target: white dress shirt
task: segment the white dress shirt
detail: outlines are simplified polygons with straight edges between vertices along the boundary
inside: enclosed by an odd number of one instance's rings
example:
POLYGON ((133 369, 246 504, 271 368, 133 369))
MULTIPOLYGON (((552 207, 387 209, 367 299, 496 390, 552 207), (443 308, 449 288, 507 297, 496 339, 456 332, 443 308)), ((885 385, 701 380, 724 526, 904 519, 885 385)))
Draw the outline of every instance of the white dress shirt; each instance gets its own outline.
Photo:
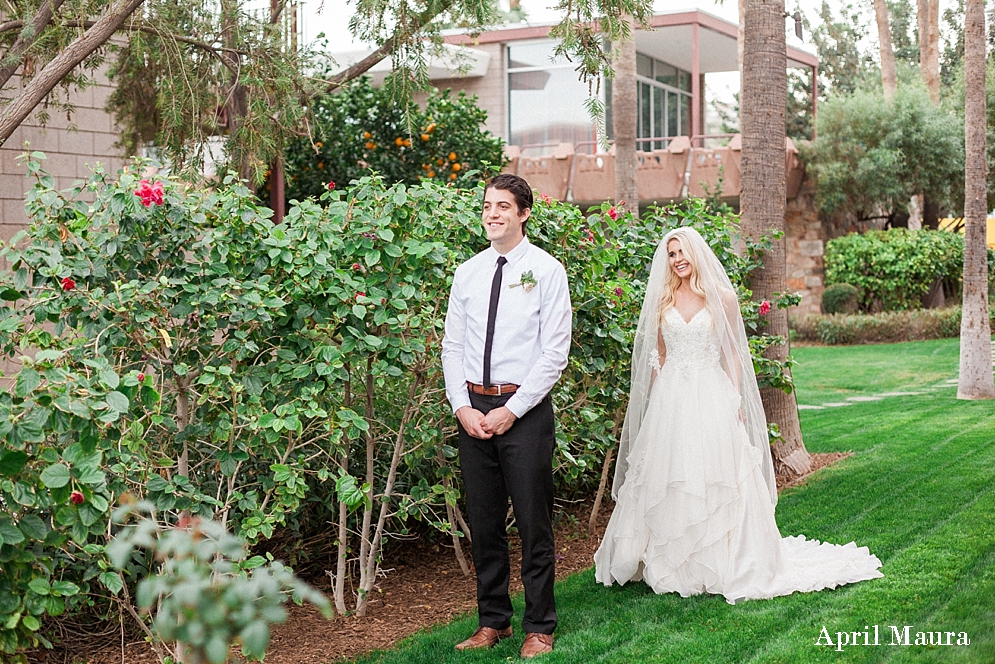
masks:
MULTIPOLYGON (((508 262, 503 268, 502 283, 496 317, 491 359, 491 381, 492 385, 515 384, 520 386, 505 406, 519 419, 548 394, 566 366, 572 332, 572 311, 565 268, 554 258, 525 239, 505 255, 508 262), (531 272, 536 284, 529 291, 521 284, 522 273, 531 272)), ((494 248, 488 248, 461 265, 455 272, 445 324, 442 355, 447 397, 454 411, 470 404, 466 381, 481 384, 483 380, 483 356, 491 286, 499 254, 494 248)))

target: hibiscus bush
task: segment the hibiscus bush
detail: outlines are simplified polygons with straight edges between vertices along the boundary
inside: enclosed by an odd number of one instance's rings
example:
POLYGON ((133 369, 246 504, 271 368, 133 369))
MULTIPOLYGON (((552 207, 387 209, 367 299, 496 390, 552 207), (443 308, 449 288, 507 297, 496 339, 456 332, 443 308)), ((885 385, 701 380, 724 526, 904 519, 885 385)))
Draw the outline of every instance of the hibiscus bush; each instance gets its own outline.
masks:
MULTIPOLYGON (((454 420, 445 399, 440 354, 447 295, 455 267, 488 245, 479 218, 483 186, 464 189, 427 180, 412 186, 371 177, 293 205, 279 226, 245 186, 231 176, 209 191, 171 179, 138 177, 149 165, 138 160, 113 178, 100 171, 68 190, 58 192, 35 152, 26 165, 38 182, 26 197, 31 227, 0 249, 11 269, 0 274, 0 354, 18 368, 0 402, 0 570, 0 653, 48 643, 48 622, 67 611, 108 612, 110 596, 128 606, 141 578, 161 578, 169 566, 138 548, 125 561, 107 551, 117 529, 109 517, 122 496, 148 502, 157 528, 187 527, 191 519, 214 520, 258 550, 274 550, 294 564, 314 561, 313 537, 320 536, 331 555, 332 594, 336 611, 365 613, 391 538, 433 528, 449 539, 459 556, 463 532, 454 420)), ((694 224, 710 242, 737 283, 751 330, 762 314, 743 286, 765 244, 748 244, 743 258, 731 252, 737 238, 736 218, 699 200, 655 210, 638 222, 606 205, 586 216, 572 205, 538 199, 528 235, 567 266, 575 315, 570 363, 553 396, 558 410, 557 495, 576 496, 589 492, 606 474, 627 398, 630 346, 653 253, 662 234, 676 225, 694 224)), ((760 366, 761 379, 776 381, 778 373, 760 366)))

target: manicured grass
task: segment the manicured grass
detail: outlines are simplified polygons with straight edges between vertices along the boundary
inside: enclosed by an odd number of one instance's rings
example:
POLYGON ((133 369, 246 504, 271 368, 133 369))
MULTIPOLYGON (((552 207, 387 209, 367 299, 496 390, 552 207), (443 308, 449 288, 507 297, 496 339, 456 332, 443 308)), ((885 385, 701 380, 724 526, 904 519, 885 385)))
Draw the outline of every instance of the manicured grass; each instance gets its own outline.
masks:
MULTIPOLYGON (((540 660, 547 663, 612 662, 628 664, 647 662, 709 663, 716 662, 786 663, 807 662, 995 662, 995 403, 957 402, 953 388, 933 392, 800 413, 809 451, 852 450, 856 455, 822 471, 803 486, 783 492, 777 511, 781 531, 839 543, 854 541, 869 548, 884 561, 884 578, 820 592, 728 606, 721 597, 702 596, 686 599, 673 595, 656 596, 641 583, 607 589, 595 583, 590 569, 557 584, 559 623, 555 653, 540 660), (967 632, 972 644, 965 647, 891 646, 890 624, 918 631, 967 632), (815 643, 824 625, 829 633, 863 631, 865 626, 880 625, 882 646, 848 646, 841 652, 815 643)), ((796 349, 798 392, 814 402, 932 385, 957 375, 957 340, 943 340, 867 347, 796 349)), ((476 627, 475 614, 409 638, 395 649, 366 656, 360 662, 390 664, 493 662, 518 658, 522 598, 516 598, 515 636, 487 653, 455 653, 451 647, 476 627)))

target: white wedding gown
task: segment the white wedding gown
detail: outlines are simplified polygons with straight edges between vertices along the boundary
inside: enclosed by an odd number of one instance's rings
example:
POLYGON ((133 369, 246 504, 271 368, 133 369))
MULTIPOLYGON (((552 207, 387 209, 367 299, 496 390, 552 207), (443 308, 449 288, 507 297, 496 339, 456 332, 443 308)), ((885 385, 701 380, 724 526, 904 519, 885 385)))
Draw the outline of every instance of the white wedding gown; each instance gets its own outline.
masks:
POLYGON ((675 308, 669 308, 661 328, 666 347, 665 364, 653 384, 644 421, 628 455, 629 467, 601 546, 595 555, 597 581, 606 585, 643 580, 657 593, 677 592, 684 597, 702 593, 722 594, 729 603, 824 589, 881 576, 879 559, 852 542, 842 546, 796 537, 781 537, 760 465, 760 452, 750 444, 745 426, 739 420, 740 396, 720 364, 720 350, 710 314, 704 308, 687 324, 675 308))

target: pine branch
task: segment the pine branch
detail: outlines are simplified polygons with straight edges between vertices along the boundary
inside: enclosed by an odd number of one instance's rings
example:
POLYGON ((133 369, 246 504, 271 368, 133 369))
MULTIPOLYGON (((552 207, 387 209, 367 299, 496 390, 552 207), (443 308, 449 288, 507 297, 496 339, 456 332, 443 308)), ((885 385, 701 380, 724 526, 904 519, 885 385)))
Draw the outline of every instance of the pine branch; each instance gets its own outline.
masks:
POLYGON ((0 87, 5 86, 22 62, 24 55, 33 44, 38 41, 47 25, 51 22, 53 15, 61 6, 65 0, 43 0, 32 20, 30 26, 24 27, 14 43, 0 62, 0 87))

